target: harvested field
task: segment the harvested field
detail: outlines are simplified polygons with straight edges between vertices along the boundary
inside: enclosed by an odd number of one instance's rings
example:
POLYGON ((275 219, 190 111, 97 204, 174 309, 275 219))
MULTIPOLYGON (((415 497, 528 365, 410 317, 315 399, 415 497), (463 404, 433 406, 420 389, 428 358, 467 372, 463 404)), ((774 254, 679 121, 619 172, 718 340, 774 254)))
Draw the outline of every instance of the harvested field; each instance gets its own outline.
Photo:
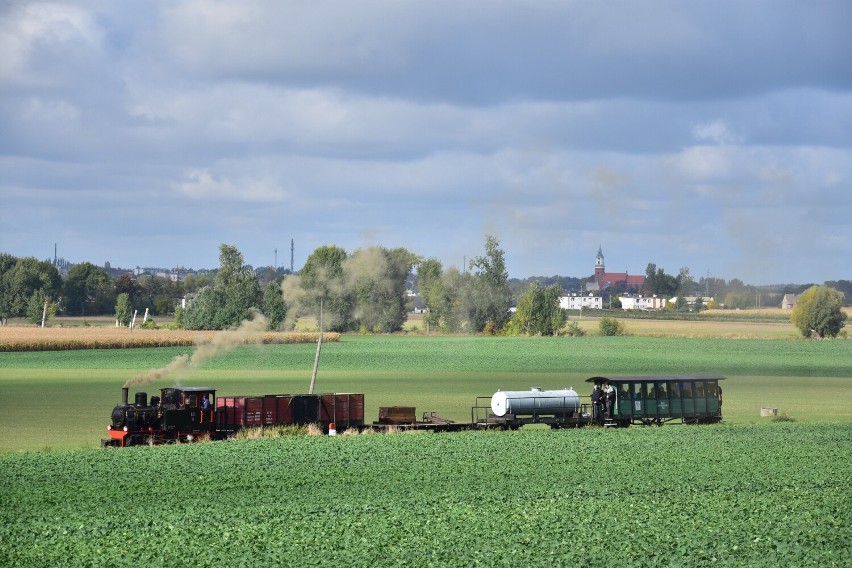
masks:
MULTIPOLYGON (((0 328, 0 352, 25 351, 49 351, 87 349, 106 349, 189 346, 212 342, 218 334, 224 334, 229 332, 150 329, 135 329, 131 332, 128 328, 92 327, 73 328, 55 327, 26 327, 4 326, 0 328)), ((247 344, 267 344, 316 343, 319 334, 300 332, 293 333, 277 332, 264 332, 262 333, 244 333, 240 335, 240 342, 247 344)), ((339 341, 341 335, 334 333, 325 333, 323 341, 332 342, 339 341)))

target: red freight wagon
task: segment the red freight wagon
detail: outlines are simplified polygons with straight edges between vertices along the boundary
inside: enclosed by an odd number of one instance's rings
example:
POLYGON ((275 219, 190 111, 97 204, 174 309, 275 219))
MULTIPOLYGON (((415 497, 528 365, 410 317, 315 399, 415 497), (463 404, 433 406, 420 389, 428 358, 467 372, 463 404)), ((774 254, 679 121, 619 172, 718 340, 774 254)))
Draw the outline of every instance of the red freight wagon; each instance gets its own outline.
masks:
POLYGON ((220 397, 216 399, 216 429, 224 433, 235 432, 243 428, 282 425, 304 425, 313 423, 321 426, 324 430, 328 430, 330 423, 335 423, 337 428, 341 430, 353 427, 361 428, 364 423, 364 394, 324 394, 320 395, 276 395, 220 397))
POLYGON ((337 429, 341 431, 351 427, 362 427, 364 420, 364 394, 342 393, 336 394, 326 394, 320 395, 320 421, 324 424, 334 422, 337 429))

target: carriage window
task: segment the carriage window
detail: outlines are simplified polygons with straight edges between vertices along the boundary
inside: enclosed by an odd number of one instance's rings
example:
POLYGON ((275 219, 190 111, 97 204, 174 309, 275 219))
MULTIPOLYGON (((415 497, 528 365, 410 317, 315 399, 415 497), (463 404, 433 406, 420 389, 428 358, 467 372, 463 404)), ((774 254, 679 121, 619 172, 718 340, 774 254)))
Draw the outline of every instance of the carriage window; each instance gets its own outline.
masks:
POLYGON ((681 383, 677 382, 673 382, 671 385, 672 390, 670 395, 674 398, 679 398, 681 397, 682 389, 681 383))
POLYGON ((718 385, 717 381, 711 381, 706 384, 706 395, 709 397, 717 397, 717 389, 718 385))
POLYGON ((657 390, 654 383, 649 383, 647 386, 648 398, 653 399, 657 397, 657 390))
POLYGON ((668 398, 667 387, 667 383, 663 382, 656 383, 656 388, 657 398, 668 398))
POLYGON ((617 394, 619 400, 626 400, 631 398, 628 385, 627 383, 619 385, 621 386, 616 386, 618 392, 617 394))
POLYGON ((702 382, 696 382, 695 385, 695 397, 700 398, 700 397, 704 397, 704 383, 702 382))
POLYGON ((630 393, 630 398, 633 399, 639 399, 640 396, 639 385, 638 385, 634 383, 630 383, 629 389, 630 393))
POLYGON ((692 398, 693 395, 692 390, 692 383, 690 382, 685 382, 683 383, 682 384, 682 396, 685 398, 692 398))

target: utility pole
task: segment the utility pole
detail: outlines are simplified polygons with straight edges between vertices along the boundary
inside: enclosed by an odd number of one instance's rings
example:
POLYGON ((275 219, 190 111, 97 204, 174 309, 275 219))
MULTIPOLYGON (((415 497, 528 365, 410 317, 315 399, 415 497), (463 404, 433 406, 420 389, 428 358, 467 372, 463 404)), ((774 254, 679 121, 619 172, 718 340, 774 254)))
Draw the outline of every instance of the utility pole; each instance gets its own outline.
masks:
POLYGON ((291 238, 291 252, 290 269, 290 273, 292 274, 294 270, 294 240, 295 239, 291 238))
POLYGON ((274 267, 277 273, 278 264, 277 266, 277 248, 275 249, 274 250, 275 263, 274 267))
POLYGON ((323 335, 322 331, 323 329, 323 301, 321 298, 320 301, 319 328, 319 334, 315 356, 313 370, 309 387, 309 394, 313 394, 315 386, 319 362, 322 343, 323 335))

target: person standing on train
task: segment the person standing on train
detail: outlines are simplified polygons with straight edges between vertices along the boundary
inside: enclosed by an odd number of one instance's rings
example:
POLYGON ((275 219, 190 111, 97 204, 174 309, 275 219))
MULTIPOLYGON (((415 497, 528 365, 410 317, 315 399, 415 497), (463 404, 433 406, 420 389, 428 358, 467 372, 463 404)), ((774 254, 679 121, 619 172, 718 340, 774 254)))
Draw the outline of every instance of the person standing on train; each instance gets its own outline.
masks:
POLYGON ((593 421, 598 422, 602 422, 603 417, 604 397, 600 385, 596 384, 591 395, 591 399, 593 410, 593 421))
POLYGON ((616 397, 616 393, 614 388, 608 383, 606 383, 603 390, 605 399, 605 410, 604 415, 606 419, 611 419, 613 415, 613 410, 615 403, 616 397))

